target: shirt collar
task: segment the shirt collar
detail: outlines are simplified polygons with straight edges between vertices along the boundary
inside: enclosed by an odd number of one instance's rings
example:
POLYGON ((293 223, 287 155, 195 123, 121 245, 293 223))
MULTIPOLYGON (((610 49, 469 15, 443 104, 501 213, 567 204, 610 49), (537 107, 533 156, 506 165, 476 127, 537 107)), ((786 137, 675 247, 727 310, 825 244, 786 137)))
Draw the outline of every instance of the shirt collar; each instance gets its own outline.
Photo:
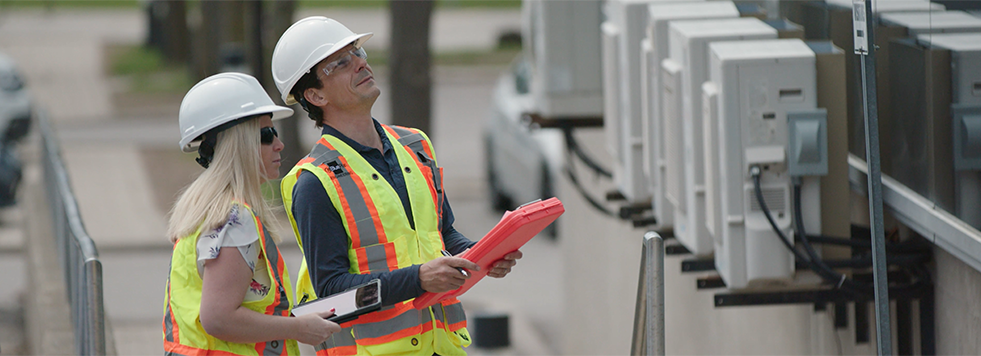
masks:
MULTIPOLYGON (((324 123, 322 131, 322 135, 330 135, 338 138, 355 150, 360 153, 368 152, 374 149, 374 148, 367 146, 361 144, 348 137, 336 129, 324 123)), ((380 136, 384 153, 393 148, 384 130, 381 125, 376 119, 372 118, 373 124, 376 131, 380 136)))

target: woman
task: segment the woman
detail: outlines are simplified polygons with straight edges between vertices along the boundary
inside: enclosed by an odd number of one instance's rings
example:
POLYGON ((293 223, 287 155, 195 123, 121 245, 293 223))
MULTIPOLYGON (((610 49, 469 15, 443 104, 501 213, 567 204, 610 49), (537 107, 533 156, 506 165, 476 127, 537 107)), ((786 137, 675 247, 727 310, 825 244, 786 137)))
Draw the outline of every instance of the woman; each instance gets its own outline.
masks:
POLYGON ((341 329, 337 324, 326 320, 332 313, 290 317, 293 293, 286 267, 275 244, 279 237, 263 223, 273 220, 271 211, 264 201, 260 188, 261 182, 278 177, 282 145, 271 121, 290 116, 292 109, 274 105, 255 78, 240 73, 221 73, 202 80, 187 93, 180 108, 181 147, 184 152, 199 152, 197 162, 207 169, 179 196, 171 213, 168 235, 174 246, 165 304, 163 325, 164 349, 167 354, 193 355, 214 354, 256 355, 260 354, 299 355, 296 341, 317 345, 341 329))

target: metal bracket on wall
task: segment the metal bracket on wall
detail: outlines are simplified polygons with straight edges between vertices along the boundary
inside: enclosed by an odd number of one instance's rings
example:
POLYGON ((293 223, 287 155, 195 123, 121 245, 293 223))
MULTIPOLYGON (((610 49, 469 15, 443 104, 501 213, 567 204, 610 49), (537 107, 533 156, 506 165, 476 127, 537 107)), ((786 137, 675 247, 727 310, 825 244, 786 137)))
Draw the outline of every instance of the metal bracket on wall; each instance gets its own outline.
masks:
MULTIPOLYGON (((928 240, 956 257, 976 270, 981 271, 981 232, 939 207, 935 203, 920 195, 888 176, 882 174, 883 202, 900 222, 914 230, 928 240)), ((850 154, 848 158, 849 168, 849 178, 852 191, 864 194, 867 190, 866 176, 867 168, 864 160, 850 154)))

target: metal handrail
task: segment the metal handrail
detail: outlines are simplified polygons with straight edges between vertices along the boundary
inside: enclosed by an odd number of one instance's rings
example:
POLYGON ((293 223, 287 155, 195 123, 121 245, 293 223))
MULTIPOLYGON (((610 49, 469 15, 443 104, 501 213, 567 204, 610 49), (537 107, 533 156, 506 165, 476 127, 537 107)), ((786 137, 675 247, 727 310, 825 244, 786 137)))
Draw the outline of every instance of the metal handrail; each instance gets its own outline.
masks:
POLYGON ((75 334, 75 351, 80 355, 106 355, 105 321, 103 295, 102 267, 95 244, 86 231, 80 217, 77 204, 61 156, 60 146, 44 112, 38 112, 37 119, 42 140, 44 179, 56 242, 65 278, 75 334))
POLYGON ((664 318, 664 244, 663 239, 657 232, 649 231, 644 236, 642 257, 641 261, 635 314, 631 355, 665 355, 664 318))

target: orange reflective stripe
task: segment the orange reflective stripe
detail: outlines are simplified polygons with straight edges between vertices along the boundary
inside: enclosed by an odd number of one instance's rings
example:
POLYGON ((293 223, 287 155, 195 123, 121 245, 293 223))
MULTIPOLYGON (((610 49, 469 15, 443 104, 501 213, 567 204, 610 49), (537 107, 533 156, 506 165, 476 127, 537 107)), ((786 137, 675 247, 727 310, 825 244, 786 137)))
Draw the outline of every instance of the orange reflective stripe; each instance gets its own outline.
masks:
POLYGON ((357 249, 356 252, 359 269, 363 274, 370 272, 369 261, 367 255, 368 249, 357 249))
POLYGON ((398 126, 381 125, 383 129, 384 129, 392 135, 396 137, 396 138, 400 138, 401 135, 398 129, 402 127, 399 126, 398 126))
POLYGON ((386 244, 385 247, 386 259, 389 271, 393 271, 398 269, 398 261, 396 252, 394 244, 386 244))
POLYGON ((196 348, 181 344, 180 343, 164 341, 164 346, 165 354, 170 355, 197 356, 199 355, 204 356, 216 355, 214 356, 241 356, 236 354, 225 351, 217 350, 208 350, 196 348))
POLYGON ((417 166, 419 170, 423 175, 427 182, 429 182, 428 186, 435 206, 439 209, 440 205, 439 199, 436 191, 434 182, 430 167, 422 162, 418 156, 407 146, 403 146, 410 154, 417 166))
POLYGON ((356 345, 354 346, 349 346, 335 347, 324 350, 324 353, 322 355, 318 350, 317 356, 325 355, 334 356, 343 356, 358 355, 358 346, 356 345))

